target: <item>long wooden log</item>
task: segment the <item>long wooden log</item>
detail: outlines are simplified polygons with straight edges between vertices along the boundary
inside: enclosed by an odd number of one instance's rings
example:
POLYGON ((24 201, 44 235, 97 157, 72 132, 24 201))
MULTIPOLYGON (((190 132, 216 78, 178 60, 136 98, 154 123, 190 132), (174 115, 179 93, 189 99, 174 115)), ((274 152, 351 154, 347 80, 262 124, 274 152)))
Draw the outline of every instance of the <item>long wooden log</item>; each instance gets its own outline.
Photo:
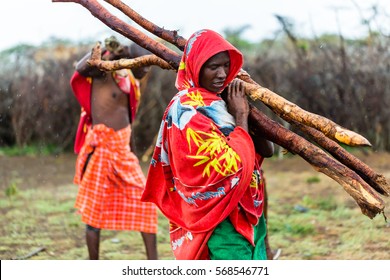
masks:
POLYGON ((245 83, 245 89, 248 96, 253 100, 260 100, 279 116, 288 122, 294 121, 300 123, 310 126, 324 133, 328 137, 335 140, 350 146, 371 146, 370 142, 362 136, 355 132, 347 129, 322 116, 304 110, 295 104, 278 95, 270 90, 257 84, 245 83))
MULTIPOLYGON (((307 135, 315 142, 327 151, 335 158, 345 165, 347 166, 357 173, 372 187, 379 193, 385 196, 390 196, 390 188, 389 184, 386 179, 383 175, 376 172, 370 167, 364 163, 359 159, 348 152, 335 142, 328 138, 320 131, 306 125, 297 122, 289 118, 288 122, 293 125, 299 128, 303 132, 307 135)), ((239 74, 240 79, 248 83, 256 85, 256 82, 252 80, 249 74, 245 71, 241 70, 239 74)))
POLYGON ((173 31, 167 30, 158 26, 146 19, 136 12, 130 7, 121 1, 119 0, 105 0, 105 2, 109 3, 116 8, 122 12, 139 25, 151 33, 156 35, 160 38, 172 44, 177 47, 182 51, 183 51, 187 40, 179 35, 177 31, 173 31))
POLYGON ((296 154, 300 155, 303 159, 310 163, 316 171, 323 173, 340 184, 349 195, 356 201, 364 215, 373 218, 380 213, 384 213, 384 202, 377 193, 373 191, 371 187, 356 173, 344 165, 340 163, 328 155, 322 150, 300 136, 287 129, 278 123, 269 118, 259 110, 252 106, 251 107, 249 121, 251 129, 253 133, 264 137, 296 154), (270 130, 274 130, 276 133, 269 133, 270 130), (275 137, 275 135, 280 135, 283 137, 275 137))
POLYGON ((101 60, 101 46, 98 41, 92 51, 91 58, 87 62, 89 65, 94 66, 102 70, 107 71, 114 71, 119 69, 130 68, 136 68, 144 66, 150 66, 155 65, 163 69, 170 70, 175 70, 172 66, 164 60, 155 55, 146 55, 142 56, 132 59, 122 59, 110 61, 101 60))
POLYGON ((297 122, 291 121, 292 124, 303 132, 311 138, 315 142, 327 151, 335 158, 340 162, 347 166, 358 174, 365 181, 371 186, 379 193, 385 196, 390 196, 390 186, 383 174, 379 174, 366 164, 359 159, 348 152, 343 148, 335 142, 325 137, 324 138, 324 134, 317 130, 297 122))
POLYGON ((52 0, 52 2, 71 2, 76 3, 81 5, 91 12, 92 15, 97 18, 110 28, 115 31, 131 40, 164 60, 170 64, 171 64, 174 69, 178 68, 180 61, 180 57, 178 54, 167 47, 146 35, 130 25, 119 19, 113 15, 99 3, 95 0, 52 0))

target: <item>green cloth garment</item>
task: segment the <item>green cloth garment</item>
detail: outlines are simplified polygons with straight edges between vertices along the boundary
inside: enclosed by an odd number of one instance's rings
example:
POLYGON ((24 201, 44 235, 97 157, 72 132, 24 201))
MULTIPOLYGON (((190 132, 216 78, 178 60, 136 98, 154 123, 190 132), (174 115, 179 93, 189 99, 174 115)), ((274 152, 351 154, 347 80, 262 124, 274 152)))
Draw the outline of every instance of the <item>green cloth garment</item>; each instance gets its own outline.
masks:
POLYGON ((216 227, 207 244, 208 244, 210 259, 215 260, 267 260, 265 244, 264 240, 266 233, 266 225, 264 215, 262 215, 259 220, 258 224, 254 228, 254 234, 255 248, 242 235, 237 232, 228 218, 226 219, 216 227))

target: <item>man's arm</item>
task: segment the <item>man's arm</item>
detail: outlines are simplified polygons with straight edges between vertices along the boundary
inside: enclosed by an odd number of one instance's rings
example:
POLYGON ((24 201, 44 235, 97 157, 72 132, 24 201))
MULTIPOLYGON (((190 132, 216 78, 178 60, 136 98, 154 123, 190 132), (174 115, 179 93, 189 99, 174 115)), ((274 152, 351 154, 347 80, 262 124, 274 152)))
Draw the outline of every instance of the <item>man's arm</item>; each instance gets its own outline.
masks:
MULTIPOLYGON (((152 53, 138 45, 134 43, 127 47, 126 47, 129 54, 129 58, 133 58, 140 57, 140 56, 152 54, 152 53)), ((135 68, 131 69, 133 74, 135 78, 140 80, 141 79, 150 71, 150 66, 145 66, 147 67, 143 67, 135 68)))
POLYGON ((256 152, 264 158, 268 158, 273 156, 274 152, 274 146, 273 142, 267 140, 267 139, 260 137, 257 135, 255 139, 252 134, 252 133, 249 134, 251 135, 255 148, 256 152))
MULTIPOLYGON (((116 38, 112 36, 112 37, 105 39, 105 46, 101 50, 101 59, 106 61, 115 60, 123 58, 130 57, 130 50, 127 46, 122 46, 116 38)), ((91 57, 92 50, 86 54, 76 65, 76 70, 82 75, 87 77, 100 78, 104 78, 107 73, 101 70, 95 66, 90 66, 87 62, 91 57)))
MULTIPOLYGON (((117 51, 113 52, 107 52, 106 48, 102 48, 102 60, 116 60, 124 58, 134 58, 145 55, 151 54, 149 51, 143 48, 138 45, 133 43, 129 46, 121 46, 117 48, 117 51)), ((89 52, 78 62, 76 66, 76 70, 82 75, 88 77, 99 78, 103 78, 106 76, 106 72, 101 70, 94 66, 90 66, 87 62, 91 56, 91 52, 89 52)), ((136 79, 142 79, 150 70, 150 65, 145 67, 140 67, 131 69, 133 74, 136 79)))
POLYGON ((91 52, 88 52, 81 60, 80 59, 76 65, 76 71, 80 73, 81 75, 86 77, 101 78, 105 77, 106 73, 107 72, 102 71, 96 67, 95 66, 91 66, 86 62, 90 59, 91 55, 91 52))

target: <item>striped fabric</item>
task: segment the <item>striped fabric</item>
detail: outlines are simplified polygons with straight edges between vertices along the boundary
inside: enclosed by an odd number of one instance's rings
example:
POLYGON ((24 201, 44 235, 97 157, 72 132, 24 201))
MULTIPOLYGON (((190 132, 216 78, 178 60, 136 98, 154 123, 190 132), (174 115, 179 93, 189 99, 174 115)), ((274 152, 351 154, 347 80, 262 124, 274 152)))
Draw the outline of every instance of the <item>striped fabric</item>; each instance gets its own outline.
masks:
POLYGON ((131 132, 130 125, 126 128, 116 131, 101 124, 93 126, 93 129, 89 130, 84 144, 78 156, 76 164, 76 173, 74 179, 74 183, 79 185, 79 189, 75 205, 82 217, 82 221, 87 224, 97 228, 115 230, 133 230, 142 232, 153 233, 157 233, 157 209, 154 204, 140 201, 141 196, 145 185, 145 178, 140 166, 137 158, 130 150, 129 144, 131 132))

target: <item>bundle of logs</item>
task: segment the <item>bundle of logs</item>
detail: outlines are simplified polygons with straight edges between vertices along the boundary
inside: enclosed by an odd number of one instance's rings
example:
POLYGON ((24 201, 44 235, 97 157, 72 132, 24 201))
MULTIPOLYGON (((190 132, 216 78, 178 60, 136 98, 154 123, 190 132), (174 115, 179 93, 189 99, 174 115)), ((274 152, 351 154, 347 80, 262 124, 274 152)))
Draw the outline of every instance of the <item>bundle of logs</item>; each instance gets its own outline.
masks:
MULTIPOLYGON (((381 196, 388 197, 390 193, 390 187, 384 176, 375 172, 372 168, 344 149, 338 143, 356 147, 371 146, 370 142, 360 135, 341 126, 322 116, 305 111, 295 104, 290 102, 268 89, 261 86, 251 79, 246 71, 242 70, 237 77, 245 81, 245 91, 251 99, 261 101, 277 115, 307 135, 316 145, 271 119, 252 105, 249 120, 251 132, 256 140, 256 135, 262 136, 291 152, 300 156, 310 164, 316 170, 323 173, 338 182, 344 189, 358 204, 363 214, 373 219, 377 214, 384 213, 385 204, 381 196)), ((103 70, 110 71, 126 68, 132 68, 147 65, 156 65, 164 69, 177 70, 182 55, 167 47, 163 44, 114 16, 96 0, 52 0, 52 2, 72 2, 80 4, 87 9, 97 18, 110 28, 153 53, 136 59, 123 59, 115 61, 104 61, 100 60, 101 48, 99 43, 95 46, 89 63, 103 70)), ((177 31, 171 31, 161 28, 144 18, 120 0, 104 0, 123 13, 140 26, 156 36, 177 47, 182 52, 187 40, 178 35, 177 31)))

